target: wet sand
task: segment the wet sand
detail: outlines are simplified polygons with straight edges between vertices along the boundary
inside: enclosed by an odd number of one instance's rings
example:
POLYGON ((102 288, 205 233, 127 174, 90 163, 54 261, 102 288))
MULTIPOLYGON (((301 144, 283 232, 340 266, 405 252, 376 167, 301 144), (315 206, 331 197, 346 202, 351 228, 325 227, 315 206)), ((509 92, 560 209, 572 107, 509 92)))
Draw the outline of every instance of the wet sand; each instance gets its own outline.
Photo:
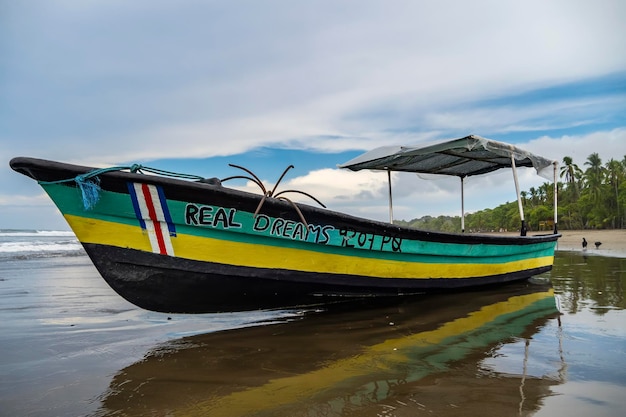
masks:
POLYGON ((625 363, 626 321, 626 258, 585 255, 626 253, 624 231, 564 232, 553 271, 540 278, 551 279, 562 304, 560 317, 542 296, 534 303, 533 290, 518 284, 478 291, 409 299, 387 305, 370 302, 343 308, 191 315, 171 315, 144 311, 124 301, 106 285, 86 256, 8 261, 0 265, 0 415, 57 416, 146 416, 150 415, 247 416, 328 416, 489 415, 552 416, 562 413, 570 416, 619 415, 626 405, 622 392, 626 384, 626 373, 615 363, 625 363), (603 245, 597 250, 592 245, 584 255, 578 245, 583 235, 591 242, 602 238, 603 245))
POLYGON ((281 322, 284 317, 299 316, 299 312, 265 311, 216 314, 182 315, 156 313, 140 309, 124 300, 111 289, 100 276, 87 256, 74 256, 36 259, 22 259, 0 262, 0 379, 0 416, 60 417, 93 415, 100 408, 101 396, 106 392, 112 377, 121 369, 143 358, 155 346, 190 335, 218 332, 227 329, 234 329, 261 323, 281 322))

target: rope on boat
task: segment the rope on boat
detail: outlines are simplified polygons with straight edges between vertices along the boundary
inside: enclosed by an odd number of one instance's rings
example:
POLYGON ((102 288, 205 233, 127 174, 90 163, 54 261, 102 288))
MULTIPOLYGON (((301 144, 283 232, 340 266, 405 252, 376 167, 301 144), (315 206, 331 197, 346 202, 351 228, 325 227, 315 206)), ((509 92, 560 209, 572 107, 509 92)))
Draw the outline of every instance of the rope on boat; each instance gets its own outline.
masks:
POLYGON ((188 174, 179 173, 148 167, 138 164, 133 164, 129 166, 118 166, 106 168, 95 169, 83 174, 78 175, 72 178, 54 181, 39 181, 39 184, 59 184, 71 182, 75 182, 80 190, 85 210, 91 210, 99 200, 100 196, 100 175, 110 172, 114 172, 127 170, 132 173, 138 173, 143 174, 147 172, 163 176, 200 181, 205 180, 204 177, 188 174))
MULTIPOLYGON (((212 181, 198 175, 180 173, 154 168, 148 167, 138 164, 133 164, 129 166, 118 166, 105 168, 94 169, 86 173, 78 175, 73 178, 54 181, 39 181, 40 185, 53 184, 59 184, 72 182, 76 183, 81 192, 83 204, 85 210, 92 210, 100 199, 100 175, 111 172, 124 171, 142 174, 146 172, 162 176, 191 180, 212 184, 212 181)), ((293 207, 304 224, 309 227, 301 211, 294 202, 282 195, 286 193, 298 193, 307 196, 326 209, 326 206, 313 196, 305 192, 297 190, 285 190, 275 194, 278 186, 288 171, 295 167, 291 164, 285 169, 272 190, 267 190, 261 180, 253 172, 246 168, 238 165, 228 164, 231 166, 243 170, 251 176, 240 175, 228 177, 221 180, 214 179, 220 183, 233 179, 244 179, 252 181, 259 186, 263 194, 263 196, 253 216, 257 216, 267 198, 273 198, 287 202, 293 207)))

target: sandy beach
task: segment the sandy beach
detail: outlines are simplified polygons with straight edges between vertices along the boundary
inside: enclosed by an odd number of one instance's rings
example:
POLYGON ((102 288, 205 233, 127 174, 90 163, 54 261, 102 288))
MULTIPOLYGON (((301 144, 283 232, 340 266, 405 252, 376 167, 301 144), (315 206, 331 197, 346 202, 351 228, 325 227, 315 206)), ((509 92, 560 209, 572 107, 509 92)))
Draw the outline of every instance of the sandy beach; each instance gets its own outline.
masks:
POLYGON ((558 246, 558 250, 565 251, 578 251, 582 250, 582 241, 584 237, 588 241, 587 252, 605 256, 609 256, 626 257, 626 230, 623 229, 619 230, 569 230, 561 231, 562 236, 559 240, 558 246), (601 242, 601 244, 596 250, 595 242, 601 242))
MULTIPOLYGON (((559 231, 562 235, 558 242, 557 251, 582 251, 582 241, 584 237, 587 240, 588 244, 586 251, 587 254, 593 254, 602 256, 606 256, 626 258, 626 229, 612 230, 565 230, 559 231), (601 242, 600 246, 596 249, 595 242, 601 242)), ((509 232, 505 233, 509 235, 514 235, 517 233, 509 232)), ((493 233, 497 235, 502 233, 493 233)))

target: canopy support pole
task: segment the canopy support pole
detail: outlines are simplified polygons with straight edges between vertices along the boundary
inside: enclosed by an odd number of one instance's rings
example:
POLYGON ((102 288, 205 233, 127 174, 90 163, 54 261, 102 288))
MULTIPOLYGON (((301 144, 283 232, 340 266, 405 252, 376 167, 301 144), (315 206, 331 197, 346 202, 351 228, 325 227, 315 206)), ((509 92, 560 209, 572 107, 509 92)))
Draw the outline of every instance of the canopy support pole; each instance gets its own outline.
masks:
POLYGON ((461 232, 464 233, 465 231, 465 222, 464 201, 464 178, 466 178, 462 176, 460 177, 461 183, 461 209, 462 213, 461 220, 461 232))
POLYGON ((391 170, 387 169, 388 181, 388 185, 389 205, 389 223, 393 225, 393 210, 392 193, 391 172, 391 170))
POLYGON ((558 193, 557 178, 558 162, 554 160, 553 164, 554 186, 554 231, 553 229, 554 234, 557 234, 558 232, 557 222, 558 218, 558 198, 557 191, 558 193))
POLYGON ((511 163, 516 191, 521 222, 521 226, 520 235, 525 237, 527 234, 527 227, 524 216, 523 206, 521 198, 519 183, 517 173, 514 155, 511 153, 511 163))

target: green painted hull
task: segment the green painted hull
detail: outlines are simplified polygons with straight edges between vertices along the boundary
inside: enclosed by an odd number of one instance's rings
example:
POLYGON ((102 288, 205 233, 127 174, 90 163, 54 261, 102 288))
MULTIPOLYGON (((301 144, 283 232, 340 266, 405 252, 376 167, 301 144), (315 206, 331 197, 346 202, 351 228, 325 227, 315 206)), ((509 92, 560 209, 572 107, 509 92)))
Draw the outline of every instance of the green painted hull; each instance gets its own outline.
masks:
POLYGON ((551 269, 558 235, 505 237, 426 232, 368 220, 300 204, 296 208, 283 200, 267 198, 256 215, 262 196, 238 191, 215 184, 187 181, 118 171, 99 174, 92 201, 86 201, 84 184, 71 179, 89 172, 91 168, 26 158, 16 158, 10 162, 15 170, 38 180, 62 213, 106 281, 121 295, 135 304, 147 309, 171 312, 206 312, 278 307, 324 301, 328 297, 387 296, 456 289, 523 279, 551 269))

